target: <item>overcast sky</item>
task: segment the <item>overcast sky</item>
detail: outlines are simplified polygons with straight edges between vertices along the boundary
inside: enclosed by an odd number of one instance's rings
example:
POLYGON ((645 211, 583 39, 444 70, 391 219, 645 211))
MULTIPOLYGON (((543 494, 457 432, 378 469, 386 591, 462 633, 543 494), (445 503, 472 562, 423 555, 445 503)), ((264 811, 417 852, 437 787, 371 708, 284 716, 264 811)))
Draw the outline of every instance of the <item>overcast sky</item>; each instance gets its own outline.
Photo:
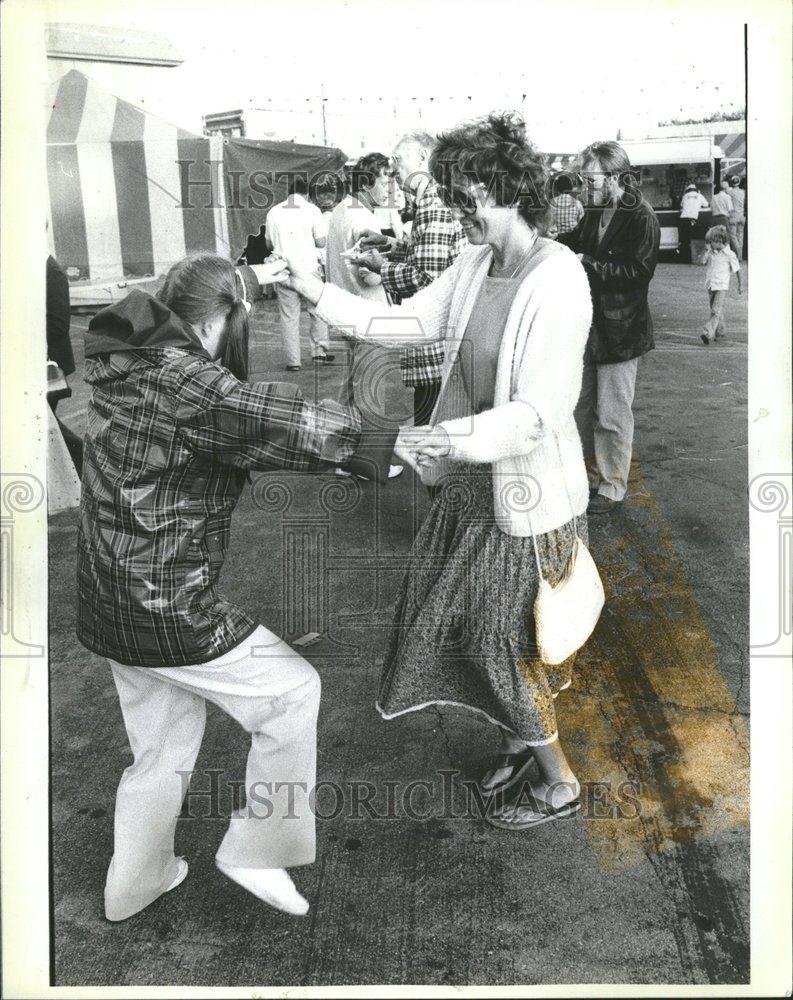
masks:
POLYGON ((44 3, 46 20, 127 26, 165 33, 183 56, 184 64, 168 72, 170 87, 140 88, 147 108, 185 127, 200 132, 202 114, 237 107, 265 105, 268 98, 318 98, 321 87, 336 110, 345 105, 353 116, 361 107, 360 96, 389 98, 410 96, 442 102, 452 95, 470 95, 471 114, 507 107, 523 108, 533 138, 546 148, 576 148, 596 135, 653 125, 660 120, 692 116, 744 105, 743 23, 731 4, 710 4, 710 14, 700 14, 693 3, 624 5, 602 0, 579 15, 577 5, 558 3, 554 15, 536 13, 550 8, 534 3, 425 0, 419 3, 384 0, 327 0, 323 3, 222 0, 131 0, 121 3, 53 0, 44 3))

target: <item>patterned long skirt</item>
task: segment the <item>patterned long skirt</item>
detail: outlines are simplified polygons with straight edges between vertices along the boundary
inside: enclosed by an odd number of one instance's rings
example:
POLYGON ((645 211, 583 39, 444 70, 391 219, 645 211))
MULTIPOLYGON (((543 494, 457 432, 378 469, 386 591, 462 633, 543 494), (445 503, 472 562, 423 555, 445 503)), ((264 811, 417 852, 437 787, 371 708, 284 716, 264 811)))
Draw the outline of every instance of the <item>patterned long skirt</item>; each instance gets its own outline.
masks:
MULTIPOLYGON (((455 706, 475 711, 530 745, 546 745, 557 738, 554 698, 571 683, 575 655, 556 667, 542 664, 537 653, 533 612, 539 581, 532 539, 505 535, 495 523, 490 466, 460 465, 436 492, 429 513, 414 542, 388 643, 377 703, 378 710, 386 719, 433 705, 455 706)), ((544 577, 555 586, 567 568, 575 537, 572 520, 558 528, 536 537, 544 577)), ((588 542, 586 516, 576 518, 578 536, 588 542)))

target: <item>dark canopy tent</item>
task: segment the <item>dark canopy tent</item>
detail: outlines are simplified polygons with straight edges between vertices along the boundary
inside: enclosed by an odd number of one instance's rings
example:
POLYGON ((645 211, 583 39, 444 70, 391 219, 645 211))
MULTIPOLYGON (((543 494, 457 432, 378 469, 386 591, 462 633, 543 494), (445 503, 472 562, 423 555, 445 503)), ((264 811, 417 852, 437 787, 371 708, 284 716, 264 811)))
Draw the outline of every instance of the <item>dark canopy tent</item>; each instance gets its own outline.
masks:
MULTIPOLYGON (((269 208, 286 199, 288 182, 292 177, 301 176, 307 180, 310 195, 320 186, 332 179, 341 186, 341 171, 347 158, 338 148, 259 140, 233 138, 224 141, 224 158, 228 228, 230 251, 234 260, 243 252, 251 239, 253 245, 265 221, 269 208)), ((250 263, 258 262, 251 257, 250 263)))

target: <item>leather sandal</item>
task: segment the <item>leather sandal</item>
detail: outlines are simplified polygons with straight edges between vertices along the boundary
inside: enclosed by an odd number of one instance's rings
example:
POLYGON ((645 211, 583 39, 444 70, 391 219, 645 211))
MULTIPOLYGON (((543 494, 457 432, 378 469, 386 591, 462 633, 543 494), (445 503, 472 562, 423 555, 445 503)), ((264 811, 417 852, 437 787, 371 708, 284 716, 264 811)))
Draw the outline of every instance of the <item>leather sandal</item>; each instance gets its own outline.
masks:
POLYGON ((559 819, 569 818, 579 811, 581 807, 581 797, 577 797, 558 807, 553 807, 536 799, 533 805, 508 805, 485 816, 490 825, 504 830, 523 831, 559 819))
POLYGON ((533 767, 536 777, 539 777, 539 771, 531 746, 519 752, 502 753, 495 755, 491 768, 483 775, 478 784, 481 792, 485 794, 490 794, 496 791, 502 792, 509 788, 523 778, 528 776, 533 767), (511 768, 512 772, 509 777, 498 783, 485 787, 483 783, 485 778, 501 769, 511 768))

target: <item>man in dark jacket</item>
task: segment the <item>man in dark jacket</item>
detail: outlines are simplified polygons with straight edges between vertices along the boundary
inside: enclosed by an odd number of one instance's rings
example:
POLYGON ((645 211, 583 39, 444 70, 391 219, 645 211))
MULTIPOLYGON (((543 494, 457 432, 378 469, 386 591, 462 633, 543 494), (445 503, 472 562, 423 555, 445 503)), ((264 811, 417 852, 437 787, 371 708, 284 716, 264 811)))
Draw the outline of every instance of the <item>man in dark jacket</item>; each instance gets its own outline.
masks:
POLYGON ((639 191, 626 153, 615 141, 592 143, 581 155, 582 171, 587 187, 587 212, 574 230, 558 238, 576 251, 587 273, 593 300, 593 323, 586 351, 581 396, 575 413, 590 474, 590 515, 610 512, 625 498, 631 459, 634 425, 632 407, 639 358, 654 347, 651 318, 647 300, 649 283, 655 271, 661 232, 656 216, 639 191))

